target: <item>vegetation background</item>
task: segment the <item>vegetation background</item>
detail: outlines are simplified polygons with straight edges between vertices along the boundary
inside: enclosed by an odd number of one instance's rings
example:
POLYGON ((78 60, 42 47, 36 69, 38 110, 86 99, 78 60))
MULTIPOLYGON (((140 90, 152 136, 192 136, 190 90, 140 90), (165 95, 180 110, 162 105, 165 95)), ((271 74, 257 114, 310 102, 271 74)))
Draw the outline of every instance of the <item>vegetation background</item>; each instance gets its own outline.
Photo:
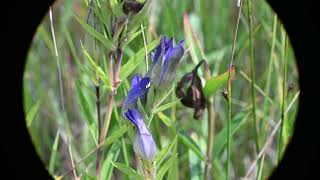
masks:
MULTIPOLYGON (((222 87, 212 97, 214 104, 214 136, 212 156, 212 178, 217 179, 225 179, 227 173, 232 180, 244 177, 251 179, 266 179, 278 162, 280 129, 282 129, 282 143, 284 147, 289 141, 293 131, 299 96, 298 73, 290 43, 287 49, 285 31, 272 10, 264 0, 252 1, 252 24, 253 34, 249 34, 250 25, 246 1, 244 0, 241 10, 240 19, 234 57, 236 68, 236 78, 232 83, 232 114, 230 124, 232 138, 230 160, 227 157, 227 144, 228 104, 221 93, 222 87), (251 74, 252 57, 250 53, 250 37, 253 42, 255 85, 255 103, 252 103, 251 74), (258 136, 255 136, 252 110, 255 106, 258 136), (258 138, 261 150, 256 150, 255 143, 258 138), (226 164, 230 165, 229 175, 226 171, 226 164), (247 175, 252 165, 253 171, 247 175), (280 123, 283 118, 284 124, 280 123)), ((59 0, 52 6, 53 24, 60 63, 57 64, 55 48, 51 33, 49 12, 39 26, 30 49, 24 75, 24 105, 27 125, 35 147, 39 155, 51 174, 57 177, 63 174, 66 179, 72 178, 71 167, 68 151, 67 135, 70 137, 70 145, 78 176, 82 179, 95 179, 96 153, 88 154, 97 147, 97 124, 95 87, 92 78, 94 72, 81 47, 82 42, 94 58, 106 62, 107 53, 101 44, 94 48, 93 38, 86 28, 75 18, 76 14, 84 23, 87 19, 89 2, 85 0, 59 0), (59 70, 62 76, 61 85, 59 79, 59 70), (71 128, 66 130, 64 122, 71 128), (64 95, 61 99, 60 86, 64 95), (64 109, 60 106, 64 103, 64 109)), ((150 61, 150 54, 146 58, 145 45, 149 44, 162 35, 173 36, 176 42, 185 38, 187 51, 177 72, 174 84, 186 73, 190 72, 203 57, 208 61, 212 77, 226 71, 230 63, 232 46, 237 23, 238 9, 236 1, 208 0, 195 1, 189 0, 153 0, 150 13, 145 16, 136 36, 125 48, 122 66, 137 56, 131 69, 118 89, 105 145, 101 179, 135 179, 137 161, 132 148, 131 142, 126 133, 127 126, 120 114, 122 101, 129 89, 131 78, 135 73, 144 74, 150 61), (137 54, 141 48, 143 53, 137 54)), ((193 110, 182 106, 172 89, 164 104, 170 104, 170 108, 165 108, 155 114, 151 128, 161 157, 157 157, 157 174, 165 179, 203 179, 207 144, 208 128, 207 111, 200 120, 193 119, 193 110)), ((106 86, 101 87, 101 112, 105 115, 106 97, 106 86)), ((109 0, 101 0, 101 9, 102 17, 111 12, 103 11, 103 5, 109 0)), ((102 69, 106 71, 108 63, 101 63, 102 69)))

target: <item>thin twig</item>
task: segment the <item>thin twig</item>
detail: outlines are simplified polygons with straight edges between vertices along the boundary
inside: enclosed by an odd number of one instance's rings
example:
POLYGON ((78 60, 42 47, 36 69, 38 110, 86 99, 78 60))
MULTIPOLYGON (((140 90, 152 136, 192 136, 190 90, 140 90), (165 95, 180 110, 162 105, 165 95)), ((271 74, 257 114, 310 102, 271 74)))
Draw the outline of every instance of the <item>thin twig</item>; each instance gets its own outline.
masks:
MULTIPOLYGON (((252 164, 249 169, 244 178, 245 179, 247 179, 254 167, 257 163, 257 162, 263 154, 266 149, 271 142, 273 137, 275 134, 278 128, 280 127, 281 123, 281 119, 280 119, 274 128, 274 129, 271 133, 268 139, 262 148, 260 152, 253 163, 252 164)), ((290 103, 288 107, 286 108, 285 113, 286 115, 292 107, 294 103, 297 99, 299 97, 300 91, 298 91, 293 98, 290 103)))
MULTIPOLYGON (((117 51, 117 60, 116 69, 110 68, 109 70, 111 71, 108 73, 112 74, 112 81, 113 79, 112 91, 109 93, 107 101, 108 103, 104 122, 103 127, 99 136, 100 141, 104 141, 104 140, 106 137, 108 130, 110 122, 113 109, 113 105, 116 92, 120 81, 119 76, 121 66, 123 51, 121 48, 118 48, 117 51)), ((100 157, 99 163, 97 166, 97 175, 98 179, 100 179, 101 171, 101 161, 102 155, 98 157, 100 157)), ((112 65, 113 61, 113 56, 111 51, 110 53, 110 62, 112 65)), ((98 148, 98 153, 102 154, 102 146, 98 148)))
POLYGON ((244 178, 245 179, 247 179, 254 167, 256 166, 257 162, 264 153, 264 152, 270 143, 271 143, 274 136, 277 131, 278 128, 280 127, 281 121, 278 121, 277 125, 276 126, 272 132, 271 132, 270 136, 262 148, 258 155, 254 161, 251 165, 244 178))
MULTIPOLYGON (((64 119, 64 123, 66 131, 67 142, 70 159, 72 167, 74 167, 74 163, 73 159, 72 152, 70 144, 70 139, 69 134, 70 132, 68 131, 70 127, 68 125, 66 118, 64 103, 64 96, 62 86, 62 78, 60 65, 59 56, 57 48, 56 39, 54 30, 52 14, 52 10, 51 5, 49 11, 51 29, 52 35, 55 51, 56 58, 58 69, 59 84, 60 90, 60 94, 62 110, 63 115, 64 119)), ((75 169, 73 169, 73 173, 74 179, 77 179, 77 175, 75 169)))
POLYGON ((98 146, 94 148, 90 151, 89 152, 88 154, 77 162, 76 161, 75 165, 71 168, 62 173, 59 177, 61 179, 68 173, 73 170, 77 167, 88 158, 97 150, 104 145, 105 141, 106 140, 102 140, 102 142, 97 145, 98 146))

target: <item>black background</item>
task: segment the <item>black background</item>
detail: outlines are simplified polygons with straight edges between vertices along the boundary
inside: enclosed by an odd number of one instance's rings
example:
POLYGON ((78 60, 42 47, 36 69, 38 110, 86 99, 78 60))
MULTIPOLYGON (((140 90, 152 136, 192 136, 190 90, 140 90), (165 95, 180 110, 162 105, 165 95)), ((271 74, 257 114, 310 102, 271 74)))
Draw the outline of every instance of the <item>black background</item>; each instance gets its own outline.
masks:
MULTIPOLYGON (((1 3, 1 37, 0 41, 1 45, 1 91, 1 110, 4 111, 1 115, 1 162, 1 170, 0 179, 51 179, 35 151, 26 128, 24 117, 22 99, 22 79, 24 66, 27 53, 33 36, 37 27, 53 1, 49 0, 24 0, 22 1, 9 1, 1 3)), ((275 0, 267 0, 279 17, 286 29, 295 53, 297 61, 300 81, 300 104, 294 134, 283 159, 280 164, 271 177, 271 179, 311 179, 311 177, 317 177, 317 172, 319 165, 319 148, 316 148, 320 141, 318 138, 319 118, 317 113, 319 105, 318 97, 320 92, 318 90, 319 75, 317 62, 320 61, 319 55, 320 29, 319 7, 313 1, 275 0)))

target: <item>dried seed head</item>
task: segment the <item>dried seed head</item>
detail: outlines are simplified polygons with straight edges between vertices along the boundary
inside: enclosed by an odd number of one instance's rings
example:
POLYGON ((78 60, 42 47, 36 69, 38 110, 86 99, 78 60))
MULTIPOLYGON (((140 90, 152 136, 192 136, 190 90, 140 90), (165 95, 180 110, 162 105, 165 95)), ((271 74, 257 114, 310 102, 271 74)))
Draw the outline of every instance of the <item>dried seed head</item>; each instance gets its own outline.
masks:
POLYGON ((123 10, 125 14, 129 14, 131 12, 135 14, 140 12, 144 5, 146 1, 142 3, 134 0, 127 0, 124 2, 123 9, 123 10))
POLYGON ((181 103, 186 106, 189 107, 194 108, 194 113, 193 117, 198 120, 203 114, 207 101, 204 95, 201 80, 197 73, 197 70, 199 66, 198 64, 192 71, 184 75, 179 82, 177 87, 176 92, 177 97, 181 98, 181 103))

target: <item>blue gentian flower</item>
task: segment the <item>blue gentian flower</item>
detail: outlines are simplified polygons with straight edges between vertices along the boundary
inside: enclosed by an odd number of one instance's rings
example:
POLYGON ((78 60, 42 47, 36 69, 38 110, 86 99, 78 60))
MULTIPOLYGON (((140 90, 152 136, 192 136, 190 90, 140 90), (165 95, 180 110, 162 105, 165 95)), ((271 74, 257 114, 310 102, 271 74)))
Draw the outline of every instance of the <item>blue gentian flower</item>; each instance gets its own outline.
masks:
POLYGON ((161 88, 164 88, 168 86, 174 79, 176 71, 181 61, 185 51, 183 46, 184 44, 184 40, 180 41, 177 46, 174 46, 174 41, 172 37, 168 40, 166 36, 162 36, 160 44, 156 49, 156 51, 151 53, 152 64, 150 69, 147 73, 147 74, 151 79, 152 84, 154 84, 157 88, 161 86, 161 88))
POLYGON ((154 160, 156 153, 156 146, 153 138, 146 126, 146 125, 142 116, 136 109, 128 109, 128 111, 124 113, 125 117, 136 127, 136 132, 135 136, 133 140, 133 144, 134 152, 138 155, 143 159, 148 160, 154 160))
POLYGON ((142 99, 145 98, 145 94, 146 94, 150 86, 150 79, 149 77, 145 77, 141 78, 137 73, 132 79, 130 91, 129 91, 127 96, 122 106, 122 112, 124 112, 128 110, 130 108, 136 108, 136 106, 138 98, 142 99))

